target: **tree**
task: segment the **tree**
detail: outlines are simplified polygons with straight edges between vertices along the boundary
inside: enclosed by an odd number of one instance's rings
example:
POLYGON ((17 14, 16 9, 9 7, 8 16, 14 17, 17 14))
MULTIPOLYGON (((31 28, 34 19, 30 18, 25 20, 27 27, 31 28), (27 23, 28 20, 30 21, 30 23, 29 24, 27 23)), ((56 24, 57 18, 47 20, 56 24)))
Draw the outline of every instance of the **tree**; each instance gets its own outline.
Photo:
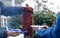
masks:
POLYGON ((42 24, 46 23, 46 25, 50 26, 54 25, 54 24, 56 20, 56 16, 53 16, 55 15, 51 12, 47 12, 49 13, 44 14, 42 10, 40 13, 41 14, 34 14, 35 25, 44 25, 42 24))
POLYGON ((22 25, 22 15, 18 16, 12 16, 12 17, 8 19, 8 24, 9 24, 14 28, 20 28, 20 25, 22 25))

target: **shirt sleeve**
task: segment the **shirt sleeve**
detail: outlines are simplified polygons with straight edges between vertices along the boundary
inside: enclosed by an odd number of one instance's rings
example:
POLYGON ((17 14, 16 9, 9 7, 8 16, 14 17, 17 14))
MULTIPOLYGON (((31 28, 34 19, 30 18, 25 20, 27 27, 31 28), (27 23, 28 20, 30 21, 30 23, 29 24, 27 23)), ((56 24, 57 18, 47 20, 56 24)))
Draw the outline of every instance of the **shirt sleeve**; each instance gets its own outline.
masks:
POLYGON ((41 37, 42 37, 44 33, 46 30, 47 29, 40 29, 37 33, 38 36, 41 37))

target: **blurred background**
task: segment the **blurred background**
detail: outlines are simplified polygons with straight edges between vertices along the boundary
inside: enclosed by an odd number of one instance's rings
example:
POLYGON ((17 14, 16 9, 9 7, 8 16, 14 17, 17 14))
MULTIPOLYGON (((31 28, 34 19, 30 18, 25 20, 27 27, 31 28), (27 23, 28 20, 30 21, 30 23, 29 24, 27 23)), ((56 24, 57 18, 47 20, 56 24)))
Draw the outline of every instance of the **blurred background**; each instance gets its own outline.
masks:
MULTIPOLYGON (((25 5, 26 3, 35 10, 33 10, 34 12, 34 24, 37 25, 44 25, 44 24, 49 26, 53 26, 55 23, 56 18, 58 13, 60 9, 59 10, 60 6, 59 4, 58 6, 59 0, 0 0, 2 3, 3 1, 4 6, 9 6, 10 7, 11 6, 22 7, 20 6, 25 7, 25 5), (58 2, 58 3, 57 4, 57 2, 58 2)), ((22 16, 24 15, 14 16, 7 16, 9 17, 3 16, 1 14, 1 18, 0 19, 1 19, 1 23, 0 26, 5 28, 6 26, 7 28, 7 24, 14 26, 16 26, 13 28, 18 28, 19 26, 22 27, 22 16)))
MULTIPOLYGON (((30 7, 34 8, 33 9, 34 17, 33 15, 34 19, 34 26, 41 26, 46 25, 50 27, 54 26, 56 22, 56 17, 57 19, 58 12, 60 12, 60 7, 59 3, 60 5, 60 0, 0 0, 0 2, 4 3, 2 4, 4 8, 5 7, 12 7, 10 6, 15 7, 25 7, 27 3, 30 7)), ((2 28, 4 30, 8 30, 8 28, 13 28, 17 29, 18 28, 22 28, 22 16, 24 15, 20 14, 22 15, 10 16, 5 16, 1 15, 0 18, 0 28, 2 28)))

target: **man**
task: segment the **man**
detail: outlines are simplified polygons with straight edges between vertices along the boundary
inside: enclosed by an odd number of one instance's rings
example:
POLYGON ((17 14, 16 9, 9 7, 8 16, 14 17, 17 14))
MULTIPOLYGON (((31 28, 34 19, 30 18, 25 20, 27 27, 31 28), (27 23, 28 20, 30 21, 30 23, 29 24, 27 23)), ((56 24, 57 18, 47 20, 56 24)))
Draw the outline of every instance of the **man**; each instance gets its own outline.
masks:
POLYGON ((46 29, 41 28, 38 32, 37 34, 38 38, 60 38, 60 14, 59 12, 58 17, 56 23, 57 24, 53 27, 48 27, 50 28, 46 29))

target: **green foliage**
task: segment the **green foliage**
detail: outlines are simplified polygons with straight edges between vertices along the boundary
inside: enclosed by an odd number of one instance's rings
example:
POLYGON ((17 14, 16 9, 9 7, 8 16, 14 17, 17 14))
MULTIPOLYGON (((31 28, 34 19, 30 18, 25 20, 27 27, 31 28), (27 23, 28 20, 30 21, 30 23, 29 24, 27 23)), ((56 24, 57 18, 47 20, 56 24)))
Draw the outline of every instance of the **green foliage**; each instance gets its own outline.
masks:
POLYGON ((14 28, 19 28, 20 26, 21 24, 22 26, 22 16, 12 16, 12 17, 8 19, 8 23, 14 28))
POLYGON ((40 14, 34 14, 35 25, 43 25, 45 23, 49 26, 51 26, 55 23, 56 17, 53 13, 48 13, 44 14, 42 11, 40 14))

